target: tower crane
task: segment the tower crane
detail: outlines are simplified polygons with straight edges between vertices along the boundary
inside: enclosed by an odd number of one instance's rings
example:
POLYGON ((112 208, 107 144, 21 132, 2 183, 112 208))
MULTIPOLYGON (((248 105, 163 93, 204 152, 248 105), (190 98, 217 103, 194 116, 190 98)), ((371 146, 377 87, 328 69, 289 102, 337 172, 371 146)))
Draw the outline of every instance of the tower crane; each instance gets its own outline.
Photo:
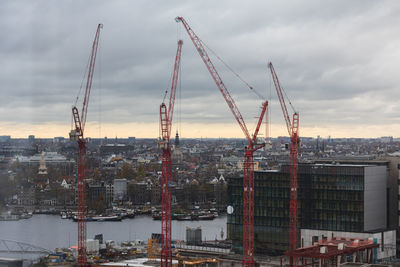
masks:
POLYGON ((244 120, 235 102, 218 73, 207 53, 200 38, 195 33, 184 19, 183 17, 177 17, 175 20, 182 23, 200 56, 202 59, 220 91, 249 143, 245 148, 243 170, 243 253, 242 266, 254 266, 254 168, 253 153, 265 146, 265 143, 257 143, 257 136, 265 113, 268 105, 268 101, 263 102, 260 116, 253 136, 250 135, 244 120))
POLYGON ((161 261, 161 267, 172 267, 171 233, 171 193, 169 187, 169 183, 172 178, 172 168, 171 155, 170 138, 174 107, 175 98, 180 68, 181 52, 183 41, 179 39, 175 60, 172 78, 169 102, 168 108, 164 102, 160 106, 160 132, 159 145, 162 150, 162 204, 161 227, 162 236, 161 261))
POLYGON ((86 250, 86 177, 86 141, 84 137, 84 132, 87 115, 88 106, 92 81, 95 65, 98 46, 100 30, 103 26, 102 24, 98 24, 97 30, 95 36, 88 65, 88 74, 87 76, 85 93, 82 108, 80 116, 76 103, 72 108, 72 112, 75 128, 69 133, 70 140, 77 141, 78 145, 78 177, 77 181, 78 187, 78 267, 84 267, 87 265, 86 250))
MULTIPOLYGON (((298 194, 297 190, 298 188, 298 147, 300 142, 299 135, 299 114, 295 111, 291 121, 288 113, 280 84, 272 63, 270 61, 269 66, 280 103, 288 132, 290 139, 290 206, 290 212, 289 216, 290 220, 290 230, 289 234, 290 238, 289 250, 291 251, 296 249, 298 246, 298 194)), ((296 265, 296 260, 291 259, 291 266, 296 265)))

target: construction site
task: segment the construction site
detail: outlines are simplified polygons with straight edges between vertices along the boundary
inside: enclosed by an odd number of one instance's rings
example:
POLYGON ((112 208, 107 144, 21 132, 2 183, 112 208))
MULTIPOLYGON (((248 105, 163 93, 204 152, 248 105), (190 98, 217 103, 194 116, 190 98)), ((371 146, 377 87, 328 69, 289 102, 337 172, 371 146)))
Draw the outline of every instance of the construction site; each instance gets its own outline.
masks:
MULTIPOLYGON (((108 243, 105 257, 92 256, 88 259, 86 212, 86 141, 84 132, 100 33, 103 25, 98 25, 88 66, 85 90, 81 111, 76 106, 72 108, 74 127, 70 134, 70 139, 78 142, 78 232, 77 263, 78 267, 91 266, 144 266, 151 265, 164 267, 181 266, 204 266, 208 267, 237 266, 333 266, 357 264, 357 266, 372 266, 379 261, 396 256, 396 230, 388 228, 387 205, 386 167, 372 165, 303 163, 299 164, 298 157, 300 142, 300 121, 298 112, 288 113, 287 103, 291 104, 282 88, 272 63, 268 64, 281 107, 289 138, 287 163, 279 169, 255 171, 254 152, 264 148, 268 142, 268 101, 264 98, 254 132, 250 132, 239 109, 208 54, 208 48, 183 17, 176 17, 176 22, 182 25, 242 131, 247 142, 244 148, 243 173, 240 177, 229 177, 228 188, 229 202, 227 224, 227 240, 231 241, 231 246, 226 246, 222 243, 212 245, 203 243, 194 246, 176 243, 172 238, 171 230, 172 202, 170 183, 173 178, 171 154, 171 134, 177 86, 179 82, 181 55, 183 40, 178 41, 170 85, 165 92, 163 101, 159 108, 159 136, 158 145, 162 154, 161 209, 160 239, 148 239, 147 244, 136 244, 124 250, 108 243), (257 138, 262 125, 266 125, 265 138, 257 138)), ((63 251, 49 258, 66 257, 63 251)), ((241 79, 251 91, 255 90, 237 74, 233 73, 241 79)))

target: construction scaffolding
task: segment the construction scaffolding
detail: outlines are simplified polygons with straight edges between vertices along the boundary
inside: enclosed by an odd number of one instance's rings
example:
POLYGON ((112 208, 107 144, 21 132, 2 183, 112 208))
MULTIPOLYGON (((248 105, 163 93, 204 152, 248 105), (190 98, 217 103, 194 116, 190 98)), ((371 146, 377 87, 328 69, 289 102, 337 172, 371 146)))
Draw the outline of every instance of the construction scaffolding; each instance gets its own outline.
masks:
MULTIPOLYGON (((379 245, 371 239, 356 239, 352 238, 350 239, 335 237, 331 239, 324 239, 320 240, 314 245, 309 247, 299 248, 293 251, 285 252, 285 255, 291 258, 298 258, 298 266, 316 266, 324 267, 337 266, 342 263, 347 262, 369 263, 374 263, 374 259, 376 259, 376 251, 379 245)), ((281 265, 282 267, 282 260, 281 265)))
POLYGON ((148 260, 151 262, 156 262, 157 258, 157 240, 155 239, 148 239, 148 260))

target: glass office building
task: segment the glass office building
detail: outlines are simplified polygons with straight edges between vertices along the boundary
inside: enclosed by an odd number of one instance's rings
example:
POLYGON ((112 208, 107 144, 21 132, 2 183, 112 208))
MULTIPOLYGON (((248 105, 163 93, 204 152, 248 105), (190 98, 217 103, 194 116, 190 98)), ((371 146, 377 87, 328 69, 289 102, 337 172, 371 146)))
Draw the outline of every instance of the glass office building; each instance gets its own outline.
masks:
MULTIPOLYGON (((351 165, 313 164, 300 164, 298 175, 298 205, 299 209, 298 216, 299 228, 348 232, 366 232, 386 228, 386 168, 382 166, 351 165)), ((288 166, 283 166, 280 171, 255 171, 255 253, 277 255, 289 249, 289 188, 290 182, 288 166)), ((242 177, 228 179, 229 205, 233 207, 233 212, 228 215, 227 229, 228 238, 232 240, 235 252, 241 251, 242 245, 242 177)))

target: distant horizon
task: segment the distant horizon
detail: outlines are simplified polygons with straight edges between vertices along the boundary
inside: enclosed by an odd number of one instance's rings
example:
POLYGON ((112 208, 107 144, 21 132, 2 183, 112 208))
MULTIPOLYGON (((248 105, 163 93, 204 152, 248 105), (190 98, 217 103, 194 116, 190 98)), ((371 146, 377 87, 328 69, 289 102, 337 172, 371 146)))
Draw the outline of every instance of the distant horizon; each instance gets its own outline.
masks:
MULTIPOLYGON (((315 139, 319 138, 324 139, 375 139, 388 138, 392 138, 393 140, 398 139, 400 140, 400 137, 389 136, 369 137, 338 137, 326 136, 328 137, 320 136, 300 136, 300 138, 310 138, 315 139)), ((125 136, 117 136, 111 137, 107 136, 103 137, 94 137, 88 136, 84 138, 96 140, 102 140, 106 139, 110 140, 119 139, 125 139, 134 138, 139 140, 142 139, 158 139, 158 137, 147 137, 125 136)), ((201 139, 205 139, 214 140, 222 139, 243 140, 247 139, 244 137, 183 137, 179 136, 179 140, 201 139)), ((69 140, 69 137, 64 136, 42 137, 34 135, 29 135, 25 137, 15 137, 11 135, 5 134, 1 134, 0 137, 9 137, 12 139, 29 139, 29 136, 34 136, 35 139, 46 139, 63 138, 69 140)), ((284 138, 289 138, 289 136, 281 135, 283 136, 274 136, 269 138, 275 139, 284 138)), ((175 134, 170 138, 175 140, 175 134)))
MULTIPOLYGON (((395 124, 385 125, 348 125, 350 124, 341 125, 333 124, 328 127, 304 126, 301 119, 299 129, 300 137, 306 137, 337 138, 378 138, 388 136, 395 138, 391 133, 400 132, 400 125, 395 124), (374 132, 374 136, 370 135, 374 132)), ((159 134, 159 123, 142 123, 138 122, 126 123, 102 123, 87 121, 84 136, 94 138, 113 138, 117 137, 124 138, 130 137, 143 138, 158 138, 159 134)), ((229 123, 191 123, 185 122, 179 123, 178 119, 172 123, 171 137, 175 136, 177 129, 181 138, 245 138, 241 129, 232 117, 229 123)), ((9 135, 15 138, 26 138, 30 135, 34 135, 39 138, 67 137, 71 129, 71 123, 48 123, 44 124, 26 123, 9 123, 5 124, 0 122, 0 133, 8 133, 2 135, 9 135)), ((276 137, 281 136, 288 136, 287 128, 280 113, 279 119, 276 123, 275 118, 269 126, 268 136, 276 137)), ((255 118, 246 125, 251 136, 254 131, 255 125, 255 118)), ((263 138, 266 134, 265 125, 262 125, 258 137, 263 138)))

